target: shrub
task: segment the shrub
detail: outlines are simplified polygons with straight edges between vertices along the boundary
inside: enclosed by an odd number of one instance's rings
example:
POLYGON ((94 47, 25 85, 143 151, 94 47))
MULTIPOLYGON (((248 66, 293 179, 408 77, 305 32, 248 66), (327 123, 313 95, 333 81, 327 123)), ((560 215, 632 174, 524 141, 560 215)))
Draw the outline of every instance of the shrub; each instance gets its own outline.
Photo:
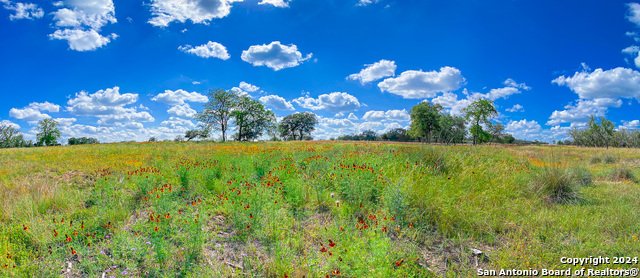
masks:
POLYGON ((568 169, 568 174, 572 176, 570 177, 575 180, 579 185, 584 186, 588 186, 592 185, 592 175, 590 171, 588 169, 584 168, 573 168, 569 170, 568 169))
POLYGON ((591 156, 590 163, 595 164, 601 163, 602 161, 600 157, 598 156, 593 156, 592 158, 591 156))
POLYGON ((613 168, 611 172, 610 173, 610 178, 615 181, 634 181, 635 183, 635 178, 633 174, 630 169, 625 166, 620 166, 613 168))
POLYGON ((614 155, 608 153, 604 155, 602 160, 603 160, 604 163, 611 164, 615 163, 617 159, 616 158, 614 155))
POLYGON ((555 167, 544 167, 539 173, 534 176, 532 183, 533 189, 544 198, 548 201, 555 203, 573 203, 581 199, 577 191, 577 187, 581 184, 580 183, 576 175, 571 173, 572 171, 555 167))

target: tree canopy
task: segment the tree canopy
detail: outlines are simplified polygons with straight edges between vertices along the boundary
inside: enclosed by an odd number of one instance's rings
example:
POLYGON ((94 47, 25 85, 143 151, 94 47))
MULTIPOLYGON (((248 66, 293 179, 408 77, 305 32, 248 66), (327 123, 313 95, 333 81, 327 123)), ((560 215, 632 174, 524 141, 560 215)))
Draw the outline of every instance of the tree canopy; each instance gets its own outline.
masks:
POLYGON ((58 124, 56 120, 50 119, 44 119, 39 121, 37 129, 38 130, 37 137, 37 142, 36 140, 38 146, 44 146, 42 145, 48 146, 59 145, 58 140, 61 134, 58 128, 57 129, 58 124))
POLYGON ((209 100, 205 105, 205 109, 194 117, 199 121, 204 124, 204 129, 208 130, 212 129, 221 131, 222 135, 222 142, 226 141, 226 135, 229 125, 229 121, 233 116, 232 112, 239 98, 235 91, 229 90, 216 89, 209 92, 209 100))
POLYGON ((295 113, 287 116, 283 118, 278 127, 278 129, 280 132, 280 136, 285 140, 302 140, 306 138, 311 138, 311 133, 315 128, 318 122, 317 116, 313 113, 309 112, 305 112, 301 113, 295 113))
POLYGON ((485 139, 479 136, 487 137, 481 132, 484 132, 480 124, 490 124, 489 120, 494 117, 498 115, 498 113, 492 101, 486 99, 480 98, 461 110, 465 114, 465 118, 473 123, 471 130, 473 137, 473 142, 475 146, 478 142, 478 139, 485 139))

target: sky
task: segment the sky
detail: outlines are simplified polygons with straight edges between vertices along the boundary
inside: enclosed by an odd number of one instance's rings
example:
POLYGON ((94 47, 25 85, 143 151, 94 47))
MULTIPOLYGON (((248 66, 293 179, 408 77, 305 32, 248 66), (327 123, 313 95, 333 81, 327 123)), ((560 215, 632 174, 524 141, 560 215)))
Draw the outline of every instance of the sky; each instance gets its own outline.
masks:
POLYGON ((619 129, 638 129, 640 125, 640 4, 626 1, 552 1, 498 0, 494 1, 428 0, 68 0, 62 1, 0 0, 0 122, 20 129, 27 139, 35 139, 38 120, 49 118, 59 121, 63 144, 70 137, 93 137, 103 142, 157 139, 173 139, 198 125, 191 115, 203 109, 211 89, 235 90, 261 102, 280 118, 293 113, 310 111, 319 115, 319 124, 312 134, 315 139, 324 139, 371 130, 381 133, 396 128, 409 128, 411 108, 424 100, 441 104, 447 113, 461 116, 461 109, 480 97, 493 100, 499 114, 494 120, 505 125, 506 131, 521 139, 547 141, 568 139, 567 130, 585 125, 590 115, 604 116, 613 121, 619 129))

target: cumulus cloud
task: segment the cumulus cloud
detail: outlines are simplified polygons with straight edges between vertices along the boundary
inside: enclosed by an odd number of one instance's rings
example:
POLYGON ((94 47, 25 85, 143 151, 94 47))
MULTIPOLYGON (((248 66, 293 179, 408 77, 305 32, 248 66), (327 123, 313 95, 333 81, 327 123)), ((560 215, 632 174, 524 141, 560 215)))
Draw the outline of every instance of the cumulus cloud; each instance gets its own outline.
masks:
POLYGON ((193 109, 192 109, 188 103, 182 103, 184 104, 176 105, 167 110, 169 114, 181 117, 192 117, 198 112, 193 109))
POLYGON ((0 126, 10 126, 18 130, 21 128, 19 125, 8 120, 4 120, 0 121, 0 126))
POLYGON ((352 113, 351 112, 348 116, 348 119, 351 120, 358 120, 358 117, 352 113))
POLYGON ((94 0, 90 1, 80 0, 67 0, 58 2, 55 6, 63 7, 52 13, 54 17, 54 27, 58 29, 48 36, 52 39, 66 40, 69 44, 70 49, 78 51, 90 51, 102 47, 118 36, 114 33, 104 36, 99 33, 102 27, 108 24, 117 22, 115 15, 115 8, 112 0, 94 0))
POLYGON ((161 93, 156 96, 152 98, 152 100, 164 103, 170 105, 178 105, 185 104, 185 101, 192 102, 206 103, 208 101, 208 97, 203 95, 196 92, 192 92, 190 93, 181 89, 179 89, 174 91, 170 90, 165 90, 165 92, 161 93))
POLYGON ((176 21, 183 23, 188 20, 197 24, 199 23, 206 24, 213 19, 226 17, 230 12, 232 3, 237 2, 241 2, 244 0, 153 0, 149 3, 153 17, 147 22, 158 27, 167 27, 171 22, 176 21))
POLYGON ((26 19, 30 20, 33 19, 42 18, 44 14, 43 9, 36 4, 28 3, 22 3, 18 2, 14 3, 8 0, 4 1, 0 1, 0 3, 4 3, 3 7, 8 10, 15 12, 9 16, 10 20, 26 19))
POLYGON ((513 87, 505 87, 503 88, 491 89, 489 93, 485 94, 481 94, 477 96, 484 98, 491 100, 494 100, 502 98, 506 98, 511 95, 521 93, 517 88, 513 87))
POLYGON ((163 121, 160 125, 171 127, 169 128, 184 130, 188 130, 189 128, 193 128, 196 126, 192 121, 176 117, 170 117, 169 120, 163 121))
POLYGON ((432 71, 426 72, 413 70, 405 71, 397 77, 392 78, 388 78, 378 84, 379 90, 402 96, 404 98, 411 99, 430 98, 435 97, 437 92, 446 92, 458 90, 465 82, 465 78, 461 74, 460 70, 452 67, 443 67, 438 71, 432 71))
POLYGON ((281 97, 276 95, 269 95, 259 98, 259 101, 263 103, 266 106, 271 107, 277 110, 282 110, 291 111, 295 110, 295 109, 292 104, 281 97))
POLYGON ((581 72, 577 72, 571 77, 560 76, 551 82, 562 86, 566 86, 579 95, 579 97, 584 99, 607 98, 635 98, 640 101, 640 72, 627 68, 618 67, 614 69, 604 71, 600 68, 590 73, 585 71, 581 72))
POLYGON ((75 122, 78 120, 75 118, 55 118, 54 120, 61 126, 70 126, 75 122))
POLYGON ((108 36, 104 36, 100 35, 97 31, 93 30, 67 29, 57 30, 54 33, 49 35, 51 39, 67 40, 69 45, 70 49, 78 51, 89 51, 94 50, 103 46, 109 43, 113 39, 117 38, 117 34, 112 34, 108 36))
POLYGON ((289 7, 289 4, 290 0, 263 0, 257 4, 262 5, 272 5, 276 7, 282 8, 289 7))
POLYGON ((515 138, 530 139, 537 138, 541 136, 542 129, 539 123, 535 121, 529 121, 524 119, 519 121, 510 121, 505 127, 505 132, 512 134, 515 138))
POLYGON ((506 109, 506 111, 511 112, 524 112, 524 110, 523 106, 519 105, 520 104, 515 104, 512 108, 506 109))
POLYGON ((74 97, 67 101, 66 111, 74 115, 83 116, 94 116, 99 118, 98 124, 113 125, 122 122, 151 122, 155 120, 147 111, 138 112, 136 107, 124 107, 137 102, 138 98, 137 94, 130 93, 120 94, 119 87, 115 87, 97 91, 92 94, 83 91, 76 93, 74 97))
POLYGON ((365 65, 366 67, 356 74, 352 74, 347 77, 348 80, 355 80, 359 81, 362 85, 385 77, 394 76, 397 67, 394 61, 391 61, 382 59, 378 62, 371 64, 365 65))
POLYGON ((123 106, 134 103, 138 100, 138 95, 131 93, 120 94, 118 85, 115 87, 97 91, 96 93, 90 94, 85 91, 83 91, 76 93, 75 97, 70 99, 67 104, 66 110, 74 115, 91 116, 105 115, 117 113, 122 111, 123 106))
POLYGON ((362 105, 355 96, 342 92, 332 92, 334 93, 320 95, 317 99, 312 98, 307 96, 298 98, 293 100, 293 102, 302 107, 307 109, 316 110, 325 110, 332 113, 340 113, 354 111, 360 108, 362 105))
POLYGON ((42 112, 42 111, 55 112, 59 112, 60 106, 55 104, 50 103, 45 101, 46 102, 40 103, 34 102, 30 104, 26 107, 18 109, 19 108, 14 108, 10 109, 9 114, 12 118, 22 119, 30 121, 37 121, 48 118, 51 118, 51 116, 42 112))
POLYGON ((626 129, 629 130, 634 130, 639 128, 640 126, 640 122, 639 120, 625 121, 623 119, 622 123, 624 123, 618 127, 618 130, 626 129))
POLYGON ((194 47, 190 45, 180 46, 179 50, 183 52, 193 54, 200 57, 205 58, 215 57, 224 60, 231 58, 227 51, 226 47, 219 43, 210 41, 206 44, 194 47))
POLYGON ((523 89, 525 90, 529 90, 532 88, 524 83, 518 83, 514 80, 510 78, 509 78, 503 82, 503 84, 510 87, 523 89))
POLYGON ((244 91, 249 92, 255 92, 259 90, 261 88, 259 87, 243 81, 241 81, 239 85, 239 88, 244 91))
POLYGON ((605 115, 609 107, 619 107, 622 105, 622 101, 608 98, 598 98, 594 99, 580 99, 574 104, 565 105, 565 110, 557 111, 559 110, 554 111, 546 124, 549 125, 557 125, 563 123, 583 123, 587 121, 590 115, 601 116, 605 115))
POLYGON ((406 121, 410 121, 410 116, 408 112, 404 109, 402 110, 398 110, 378 111, 370 111, 366 112, 362 119, 366 121, 401 121, 399 122, 406 121))
POLYGON ((293 44, 289 45, 282 45, 279 41, 275 41, 268 44, 250 46, 249 49, 242 52, 241 59, 246 62, 250 63, 254 66, 266 66, 276 71, 283 69, 297 66, 304 61, 311 58, 312 54, 310 53, 303 57, 302 52, 298 51, 297 46, 293 44))
POLYGON ((629 3, 627 4, 628 10, 627 19, 631 22, 635 24, 639 27, 640 27, 640 4, 636 3, 629 3))

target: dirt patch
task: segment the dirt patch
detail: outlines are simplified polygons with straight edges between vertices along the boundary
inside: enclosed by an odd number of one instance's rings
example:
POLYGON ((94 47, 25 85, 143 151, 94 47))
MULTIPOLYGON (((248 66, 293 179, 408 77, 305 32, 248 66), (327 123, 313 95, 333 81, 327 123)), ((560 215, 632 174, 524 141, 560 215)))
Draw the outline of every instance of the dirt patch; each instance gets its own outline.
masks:
POLYGON ((242 242, 236 237, 237 233, 233 226, 225 222, 226 218, 222 215, 213 215, 207 221, 207 225, 201 229, 214 235, 210 242, 203 247, 206 262, 213 267, 219 269, 226 269, 231 273, 243 275, 245 268, 245 260, 249 257, 254 260, 265 262, 267 259, 265 248, 257 241, 252 241, 242 242))

